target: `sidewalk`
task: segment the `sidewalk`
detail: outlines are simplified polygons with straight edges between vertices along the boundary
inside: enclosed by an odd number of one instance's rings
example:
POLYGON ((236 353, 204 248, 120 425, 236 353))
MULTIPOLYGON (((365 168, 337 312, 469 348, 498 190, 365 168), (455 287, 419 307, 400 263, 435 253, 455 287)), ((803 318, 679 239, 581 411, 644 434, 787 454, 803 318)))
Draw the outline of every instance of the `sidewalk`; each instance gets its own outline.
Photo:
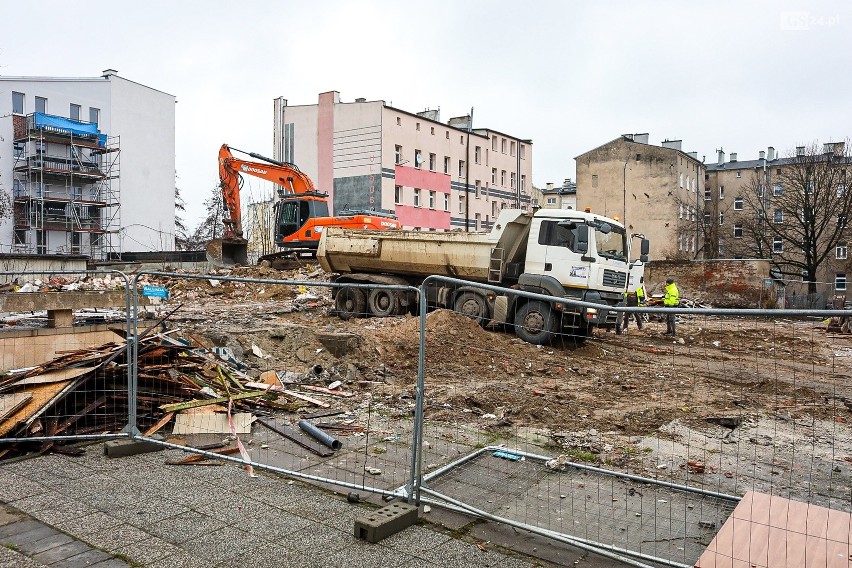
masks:
POLYGON ((303 483, 258 472, 255 479, 233 464, 206 466, 168 466, 163 461, 187 455, 175 450, 107 460, 100 445, 93 445, 79 458, 51 455, 0 465, 0 501, 9 504, 0 515, 0 567, 93 566, 104 568, 131 566, 186 568, 218 566, 264 566, 335 567, 375 566, 390 567, 514 567, 549 566, 547 562, 513 556, 488 543, 480 548, 423 525, 415 525, 374 545, 353 537, 354 520, 374 505, 348 503, 344 497, 303 483))

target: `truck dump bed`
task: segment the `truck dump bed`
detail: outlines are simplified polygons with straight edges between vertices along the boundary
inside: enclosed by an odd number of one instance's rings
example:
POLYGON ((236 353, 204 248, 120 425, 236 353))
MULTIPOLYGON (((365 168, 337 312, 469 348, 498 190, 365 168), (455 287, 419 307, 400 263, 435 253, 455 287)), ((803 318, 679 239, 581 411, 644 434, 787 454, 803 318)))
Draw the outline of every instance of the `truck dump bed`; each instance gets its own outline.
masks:
POLYGON ((490 240, 488 234, 455 232, 385 231, 348 230, 329 227, 321 239, 317 255, 322 268, 328 272, 347 273, 384 273, 424 277, 431 275, 443 275, 488 283, 491 252, 496 243, 490 240))

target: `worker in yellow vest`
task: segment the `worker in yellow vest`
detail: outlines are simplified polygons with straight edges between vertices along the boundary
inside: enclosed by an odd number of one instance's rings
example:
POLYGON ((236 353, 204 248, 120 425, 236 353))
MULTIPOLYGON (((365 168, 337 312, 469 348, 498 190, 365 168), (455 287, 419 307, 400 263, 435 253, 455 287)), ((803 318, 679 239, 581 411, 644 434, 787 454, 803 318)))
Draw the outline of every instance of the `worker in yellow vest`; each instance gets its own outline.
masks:
MULTIPOLYGON (((626 305, 629 307, 638 307, 643 305, 645 296, 644 289, 644 285, 642 284, 633 292, 625 292, 626 305)), ((631 317, 635 317, 638 329, 642 331, 644 324, 642 314, 636 312, 632 313, 624 312, 621 321, 622 329, 625 330, 628 328, 631 317)))
MULTIPOLYGON (((666 281, 665 291, 663 302, 665 308, 674 308, 679 306, 679 291, 673 278, 669 277, 666 281)), ((676 313, 667 314, 666 322, 667 320, 667 331, 664 335, 671 336, 676 335, 676 313)))

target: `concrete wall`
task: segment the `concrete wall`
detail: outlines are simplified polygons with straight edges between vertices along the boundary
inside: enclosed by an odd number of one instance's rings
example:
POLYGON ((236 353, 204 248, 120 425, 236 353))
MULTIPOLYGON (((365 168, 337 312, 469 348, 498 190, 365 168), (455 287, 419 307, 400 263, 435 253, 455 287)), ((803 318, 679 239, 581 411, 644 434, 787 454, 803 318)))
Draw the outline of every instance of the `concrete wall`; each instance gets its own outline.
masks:
POLYGON ((26 273, 30 273, 34 276, 21 276, 23 280, 33 279, 56 271, 80 271, 81 275, 86 270, 87 262, 85 257, 68 257, 29 255, 12 255, 0 254, 0 272, 10 272, 10 275, 0 275, 0 283, 4 284, 13 281, 17 276, 26 273))
POLYGON ((62 329, 5 330, 0 332, 0 368, 4 371, 39 365, 56 357, 58 351, 73 350, 96 347, 109 342, 123 341, 122 337, 110 330, 107 325, 98 325, 78 328, 62 329))
POLYGON ((769 262, 765 260, 747 259, 743 260, 671 261, 650 261, 645 268, 645 284, 649 295, 662 295, 666 278, 671 277, 675 278, 682 299, 691 299, 717 307, 774 307, 775 290, 774 284, 768 286, 764 283, 769 278, 769 262))

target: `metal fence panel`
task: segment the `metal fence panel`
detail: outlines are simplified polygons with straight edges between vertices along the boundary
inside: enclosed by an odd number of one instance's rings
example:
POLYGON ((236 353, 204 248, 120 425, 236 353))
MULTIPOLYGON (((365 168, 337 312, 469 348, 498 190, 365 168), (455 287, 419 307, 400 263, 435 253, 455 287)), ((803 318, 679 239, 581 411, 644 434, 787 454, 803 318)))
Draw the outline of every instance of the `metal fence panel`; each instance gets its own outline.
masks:
MULTIPOLYGON (((693 566, 743 497, 750 491, 798 501, 810 511, 852 511, 852 490, 848 462, 852 460, 852 431, 849 427, 851 337, 828 330, 824 321, 851 312, 833 311, 619 309, 644 315, 641 331, 634 317, 625 333, 597 330, 581 347, 561 340, 540 347, 521 342, 507 325, 491 332, 456 313, 435 310, 426 317, 423 380, 422 478, 420 496, 426 500, 538 532, 578 546, 598 549, 640 565, 693 566), (665 316, 677 313, 677 336, 665 336, 665 316)), ((779 529, 793 542, 799 529, 784 525, 779 529)), ((718 553, 730 561, 734 551, 718 553)))
POLYGON ((0 333, 0 358, 3 375, 0 379, 0 453, 4 458, 35 451, 73 451, 64 446, 68 442, 126 436, 129 411, 127 334, 130 308, 130 290, 126 275, 117 271, 60 271, 45 272, 21 271, 0 273, 0 277, 5 283, 0 294, 0 312, 3 316, 3 329, 0 333))
MULTIPOLYGON (((247 269, 245 278, 237 271, 227 276, 145 272, 136 275, 137 286, 154 285, 167 289, 168 295, 154 321, 162 321, 161 328, 144 337, 140 319, 137 364, 132 374, 138 386, 137 422, 140 438, 173 447, 184 443, 186 451, 262 468, 342 489, 387 494, 404 494, 411 477, 414 386, 416 376, 417 326, 411 315, 398 314, 391 318, 366 320, 366 297, 400 290, 400 286, 356 286, 358 302, 338 305, 347 309, 346 319, 337 318, 335 298, 342 288, 326 281, 258 279, 256 269, 247 269), (160 369, 169 369, 168 400, 145 406, 153 384, 163 391, 160 369), (324 447, 318 436, 306 433, 312 426, 333 437, 341 447, 324 447), (398 332, 402 329, 416 341, 411 345, 398 332)), ((401 289, 416 298, 417 289, 401 289)))

